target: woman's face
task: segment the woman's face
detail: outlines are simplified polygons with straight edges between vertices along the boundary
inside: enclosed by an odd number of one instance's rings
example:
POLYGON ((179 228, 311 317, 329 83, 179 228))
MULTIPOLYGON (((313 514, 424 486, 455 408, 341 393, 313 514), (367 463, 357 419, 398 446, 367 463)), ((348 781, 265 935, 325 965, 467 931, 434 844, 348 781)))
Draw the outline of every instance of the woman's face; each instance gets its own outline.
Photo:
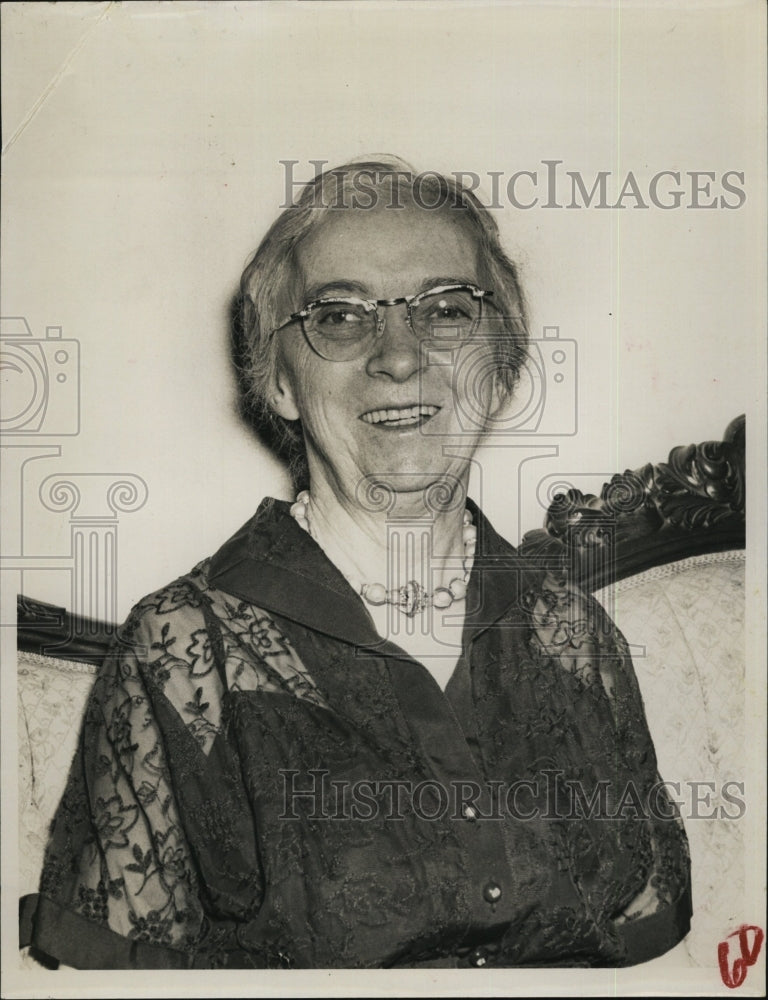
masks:
MULTIPOLYGON (((302 420, 313 490, 321 478, 335 490, 351 498, 363 477, 374 477, 399 493, 419 491, 451 474, 465 482, 469 462, 482 434, 483 417, 497 403, 488 387, 492 380, 482 380, 484 399, 467 399, 466 392, 479 390, 477 380, 454 379, 458 364, 467 363, 489 372, 493 348, 477 339, 450 353, 430 358, 408 325, 405 304, 379 308, 386 321, 384 332, 363 356, 351 361, 325 361, 309 347, 298 322, 280 332, 280 367, 272 405, 284 418, 302 420), (407 415, 420 407, 416 421, 407 415), (459 452, 458 458, 443 452, 459 452)), ((328 213, 319 227, 298 247, 298 287, 291 308, 295 310, 320 297, 347 296, 369 299, 392 299, 448 283, 469 283, 485 288, 475 242, 463 224, 448 211, 434 212, 413 208, 347 209, 328 213)))

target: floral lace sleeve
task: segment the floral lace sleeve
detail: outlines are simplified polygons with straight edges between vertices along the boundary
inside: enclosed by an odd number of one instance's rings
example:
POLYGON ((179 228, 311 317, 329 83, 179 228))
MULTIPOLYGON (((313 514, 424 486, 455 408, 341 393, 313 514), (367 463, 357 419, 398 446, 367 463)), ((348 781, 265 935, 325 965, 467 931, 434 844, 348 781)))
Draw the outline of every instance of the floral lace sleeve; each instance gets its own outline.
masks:
POLYGON ((657 768, 653 739, 648 729, 642 698, 627 643, 599 603, 566 578, 548 574, 531 608, 534 631, 533 641, 543 655, 550 657, 573 678, 574 709, 585 716, 607 701, 613 726, 602 734, 613 773, 605 772, 613 781, 615 801, 604 803, 611 814, 619 817, 616 836, 637 842, 639 857, 644 857, 634 895, 614 917, 617 932, 628 941, 631 949, 652 948, 655 938, 670 934, 668 925, 690 913, 687 842, 679 812, 667 794, 657 768))
MULTIPOLYGON (((156 609, 145 607, 134 613, 101 669, 87 705, 78 749, 54 824, 42 874, 34 944, 45 953, 77 967, 186 966, 200 931, 202 914, 194 870, 169 775, 164 740, 153 706, 145 666, 150 665, 149 676, 170 672, 175 654, 170 654, 168 625, 156 627, 156 609)), ((191 731, 212 728, 212 722, 200 722, 203 687, 196 687, 189 704, 191 731)), ((184 667, 196 650, 187 649, 184 667)))

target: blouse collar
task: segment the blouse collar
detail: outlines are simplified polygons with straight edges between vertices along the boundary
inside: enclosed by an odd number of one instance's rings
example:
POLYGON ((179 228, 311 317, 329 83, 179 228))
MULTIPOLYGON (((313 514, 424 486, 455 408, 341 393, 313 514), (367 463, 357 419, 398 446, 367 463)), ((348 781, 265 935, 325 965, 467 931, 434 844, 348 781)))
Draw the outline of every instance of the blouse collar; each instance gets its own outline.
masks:
MULTIPOLYGON (((316 542, 292 518, 288 502, 265 497, 254 514, 211 558, 208 581, 215 587, 247 602, 313 629, 359 646, 381 646, 382 641, 362 600, 316 542)), ((465 629, 471 638, 497 623, 510 609, 519 605, 519 596, 523 589, 521 575, 528 573, 528 569, 514 547, 499 535, 474 503, 468 500, 477 530, 477 546, 468 590, 465 629)))

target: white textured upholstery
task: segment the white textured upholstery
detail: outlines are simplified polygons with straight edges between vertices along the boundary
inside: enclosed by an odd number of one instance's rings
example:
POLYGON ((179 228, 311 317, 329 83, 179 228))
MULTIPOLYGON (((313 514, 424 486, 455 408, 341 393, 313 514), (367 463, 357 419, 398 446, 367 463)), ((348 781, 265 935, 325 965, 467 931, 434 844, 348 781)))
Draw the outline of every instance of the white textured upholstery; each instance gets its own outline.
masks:
POLYGON ((36 892, 47 838, 48 827, 63 792, 75 749, 86 700, 97 670, 97 666, 19 651, 18 657, 18 718, 20 785, 19 796, 19 877, 21 893, 36 892))
MULTIPOLYGON (((630 644, 663 779, 680 784, 679 800, 691 849, 693 910, 692 929, 685 943, 694 965, 716 966, 718 944, 741 923, 745 879, 742 826, 738 819, 723 818, 722 810, 735 817, 741 809, 722 797, 724 782, 743 782, 744 738, 744 551, 735 551, 693 557, 641 573, 597 594, 630 644), (690 782, 709 782, 696 792, 690 782)), ((734 797, 745 798, 737 788, 730 788, 734 797)))

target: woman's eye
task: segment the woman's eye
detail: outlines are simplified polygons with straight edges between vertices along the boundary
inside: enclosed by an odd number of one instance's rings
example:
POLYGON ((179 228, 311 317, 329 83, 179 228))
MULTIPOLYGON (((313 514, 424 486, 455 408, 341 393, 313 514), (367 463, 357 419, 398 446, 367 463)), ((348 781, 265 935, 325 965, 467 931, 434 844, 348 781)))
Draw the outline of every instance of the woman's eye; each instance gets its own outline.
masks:
POLYGON ((328 327, 341 326, 348 324, 356 324, 360 322, 361 318, 356 311, 345 308, 337 308, 324 310, 317 316, 316 321, 320 325, 328 327))
POLYGON ((416 308, 417 316, 421 322, 432 328, 437 328, 441 326, 465 329, 470 326, 479 314, 478 304, 464 292, 443 292, 430 294, 424 297, 416 308))
POLYGON ((469 315, 461 307, 454 305, 447 305, 438 307, 432 311, 432 320, 451 320, 470 319, 469 315))
POLYGON ((330 313, 325 316, 323 321, 328 325, 340 325, 351 321, 353 318, 350 313, 343 311, 336 311, 330 313))
POLYGON ((430 324, 451 324, 470 322, 473 317, 471 311, 461 303, 451 302, 439 302, 432 306, 429 311, 428 318, 430 324))

